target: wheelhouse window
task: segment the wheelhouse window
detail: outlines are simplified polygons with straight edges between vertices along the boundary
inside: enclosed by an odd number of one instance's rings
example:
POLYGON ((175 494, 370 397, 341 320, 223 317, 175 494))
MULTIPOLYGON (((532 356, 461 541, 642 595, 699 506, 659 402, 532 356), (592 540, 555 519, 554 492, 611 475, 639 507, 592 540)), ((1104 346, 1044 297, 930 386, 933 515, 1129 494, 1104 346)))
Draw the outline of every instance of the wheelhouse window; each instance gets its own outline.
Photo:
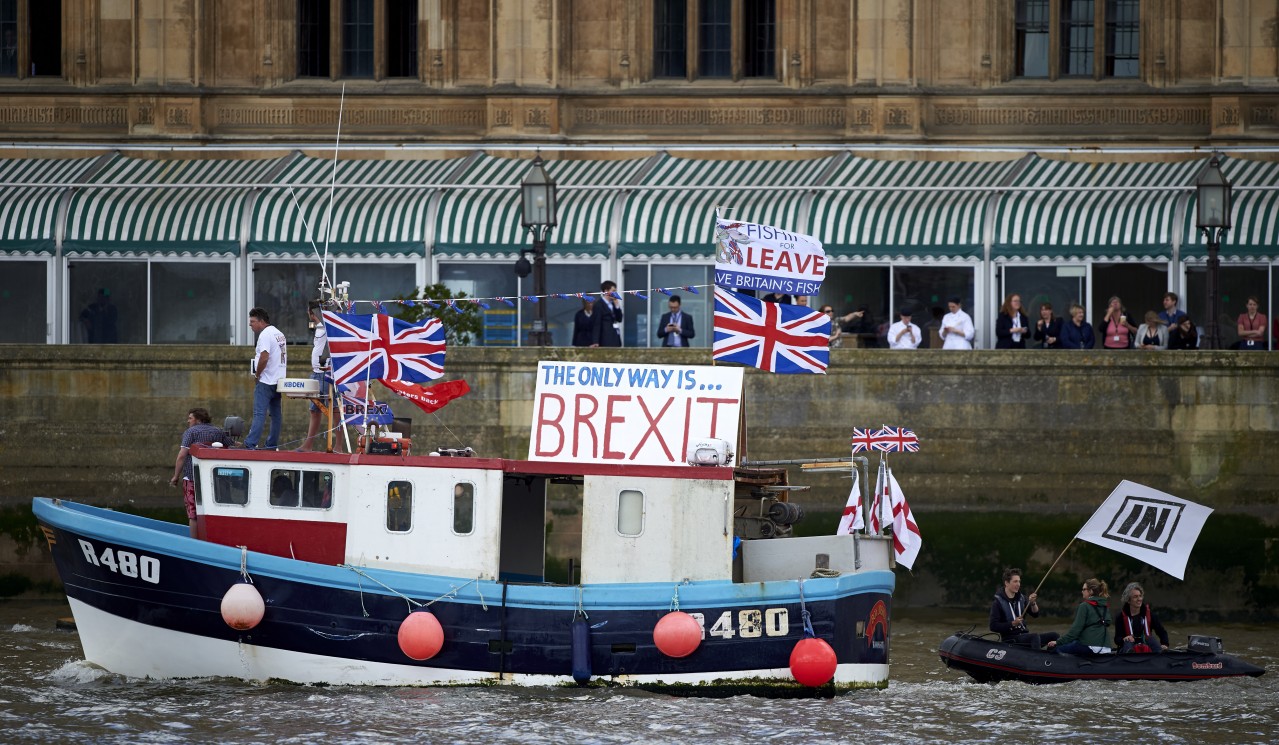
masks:
POLYGON ((235 467, 216 467, 213 473, 214 502, 218 504, 243 505, 248 504, 248 489, 249 473, 247 469, 235 467))
POLYGON ((297 77, 390 79, 418 77, 419 27, 419 0, 297 0, 296 15, 297 77))
POLYGON ((388 483, 386 506, 386 527, 389 532, 408 532, 412 526, 412 499, 413 491, 412 484, 407 481, 393 481, 388 483))
POLYGON ((655 0, 652 33, 654 78, 714 79, 776 78, 776 0, 655 0))
POLYGON ((453 533, 460 535, 468 535, 472 533, 474 528, 474 485, 466 482, 459 482, 454 485, 453 504, 453 533))
POLYGON ((1139 26, 1140 0, 1016 0, 1015 25, 1014 76, 1024 78, 1134 78, 1139 76, 1139 26))
POLYGON ((292 469, 275 469, 271 471, 270 488, 270 505, 277 507, 320 509, 327 509, 332 506, 333 496, 332 489, 333 483, 332 472, 292 469))
POLYGON ((620 490, 618 500, 618 509, 617 530, 620 535, 631 537, 638 536, 643 532, 644 522, 644 493, 637 490, 620 490))

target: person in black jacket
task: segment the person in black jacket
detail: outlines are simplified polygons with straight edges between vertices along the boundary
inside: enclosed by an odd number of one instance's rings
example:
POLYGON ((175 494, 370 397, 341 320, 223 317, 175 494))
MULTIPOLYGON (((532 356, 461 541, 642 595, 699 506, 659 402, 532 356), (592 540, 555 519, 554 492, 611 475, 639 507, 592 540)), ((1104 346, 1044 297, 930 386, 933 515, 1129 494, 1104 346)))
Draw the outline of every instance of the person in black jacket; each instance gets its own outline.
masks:
POLYGON ((573 347, 589 347, 593 342, 594 327, 593 322, 593 302, 588 298, 582 301, 582 308, 576 313, 574 318, 572 343, 573 347))
POLYGON ((1039 343, 1039 347, 1043 349, 1062 349, 1061 337, 1063 319, 1054 315, 1052 304, 1048 302, 1042 302, 1039 310, 1040 316, 1033 333, 1034 340, 1039 343))
POLYGON ((1121 604, 1115 617, 1114 641, 1121 653, 1134 652, 1137 645, 1145 645, 1150 652, 1159 653, 1169 648, 1169 635, 1144 599, 1144 591, 1140 584, 1132 582, 1125 587, 1121 597, 1121 604))
POLYGON ((1023 309, 1020 295, 1014 293, 1008 296, 1001 307, 996 322, 995 334, 997 339, 995 349, 1025 349, 1029 328, 1029 321, 1023 309))
POLYGON ((1038 617, 1037 594, 1033 593, 1028 597, 1021 593, 1021 576, 1020 569, 1010 567, 1003 572, 1003 588, 996 592, 990 611, 989 624, 990 630, 1000 634, 1001 641, 1018 644, 1023 644, 1037 650, 1047 643, 1056 641, 1060 635, 1056 632, 1030 633, 1026 625, 1025 616, 1038 617))
POLYGON ((681 311, 681 299, 679 295, 671 295, 668 301, 669 312, 661 316, 656 333, 663 347, 689 347, 689 342, 695 335, 693 320, 691 316, 681 311))
POLYGON ((616 283, 612 281, 606 281, 601 284, 601 299, 595 302, 592 314, 593 322, 592 347, 622 347, 619 330, 623 317, 623 313, 619 303, 610 295, 616 290, 616 283))

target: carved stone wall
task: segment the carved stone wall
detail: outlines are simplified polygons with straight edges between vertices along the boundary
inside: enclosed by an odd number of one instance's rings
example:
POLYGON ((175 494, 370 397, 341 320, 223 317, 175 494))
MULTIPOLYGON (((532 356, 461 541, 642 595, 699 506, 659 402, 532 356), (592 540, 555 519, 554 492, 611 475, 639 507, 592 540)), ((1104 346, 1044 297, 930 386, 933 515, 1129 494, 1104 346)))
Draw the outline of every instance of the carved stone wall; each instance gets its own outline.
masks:
POLYGON ((1279 132, 1279 6, 1259 0, 1141 0, 1141 75, 1134 79, 1016 79, 1014 74, 1014 0, 790 0, 778 3, 774 78, 654 79, 653 3, 648 0, 514 0, 508 3, 425 0, 419 6, 418 77, 386 79, 297 78, 296 3, 289 0, 66 0, 62 78, 0 78, 0 124, 7 136, 23 139, 332 138, 341 87, 346 86, 345 133, 356 139, 421 141, 514 138, 565 140, 806 142, 854 139, 925 142, 1020 141, 1043 137, 1078 142, 1244 142, 1273 139, 1279 132))

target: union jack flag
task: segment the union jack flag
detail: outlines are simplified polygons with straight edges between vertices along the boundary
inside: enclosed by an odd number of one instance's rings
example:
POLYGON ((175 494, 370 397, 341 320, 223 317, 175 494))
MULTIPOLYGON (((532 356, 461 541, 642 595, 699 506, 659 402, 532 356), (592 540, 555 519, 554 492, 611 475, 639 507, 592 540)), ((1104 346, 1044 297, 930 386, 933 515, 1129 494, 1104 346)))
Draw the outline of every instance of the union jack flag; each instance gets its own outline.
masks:
POLYGON ((829 336, 831 324, 828 316, 805 307, 765 302, 730 290, 715 287, 713 359, 744 364, 776 373, 824 373, 829 363, 829 336))
POLYGON ((385 307, 383 301, 374 300, 371 304, 376 312, 380 314, 385 314, 385 307))
POLYGON ((875 449, 876 442, 874 438, 875 431, 868 429, 853 428, 852 441, 852 453, 867 452, 875 449))
POLYGON ((334 381, 341 386, 355 379, 394 380, 419 383, 442 378, 445 353, 445 332, 439 320, 432 318, 417 326, 387 315, 353 315, 325 311, 323 315, 328 335, 334 381))
POLYGON ((881 452, 919 452, 919 439, 912 430, 900 427, 891 427, 886 425, 872 435, 872 447, 881 452))

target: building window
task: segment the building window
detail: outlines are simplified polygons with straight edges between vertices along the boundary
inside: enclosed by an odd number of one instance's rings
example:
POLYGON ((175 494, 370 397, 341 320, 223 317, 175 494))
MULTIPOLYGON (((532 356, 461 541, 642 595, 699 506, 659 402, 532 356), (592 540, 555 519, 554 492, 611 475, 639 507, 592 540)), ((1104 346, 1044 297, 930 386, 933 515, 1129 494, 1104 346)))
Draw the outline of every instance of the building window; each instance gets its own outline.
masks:
POLYGON ((0 326, 0 343, 44 344, 48 338, 48 288, 48 265, 46 261, 5 261, 0 264, 0 316, 7 320, 0 326))
POLYGON ((453 498, 453 533, 460 535, 468 535, 474 531, 474 486, 470 483, 461 482, 455 484, 453 498))
POLYGON ((388 484, 386 508, 386 527, 389 532, 408 532, 412 526, 412 483, 405 481, 393 481, 388 484))
POLYGON ((414 78, 418 76, 419 22, 419 1, 413 0, 297 0, 296 18, 297 32, 297 77, 387 78, 414 78))
POLYGON ((707 79, 776 78, 776 0, 700 0, 690 3, 686 0, 653 0, 653 78, 707 79))
POLYGON ((416 78, 418 73, 418 0, 387 0, 386 15, 386 78, 416 78))
POLYGON ((60 2, 40 1, 0 0, 0 77, 44 77, 61 75, 62 49, 62 8, 60 2))
POLYGON ((1139 0, 1016 0, 1014 28, 1014 76, 1024 78, 1048 78, 1093 77, 1135 78, 1139 76, 1139 0))
POLYGON ((328 0, 298 0, 298 77, 330 77, 329 55, 330 51, 330 8, 328 0))

